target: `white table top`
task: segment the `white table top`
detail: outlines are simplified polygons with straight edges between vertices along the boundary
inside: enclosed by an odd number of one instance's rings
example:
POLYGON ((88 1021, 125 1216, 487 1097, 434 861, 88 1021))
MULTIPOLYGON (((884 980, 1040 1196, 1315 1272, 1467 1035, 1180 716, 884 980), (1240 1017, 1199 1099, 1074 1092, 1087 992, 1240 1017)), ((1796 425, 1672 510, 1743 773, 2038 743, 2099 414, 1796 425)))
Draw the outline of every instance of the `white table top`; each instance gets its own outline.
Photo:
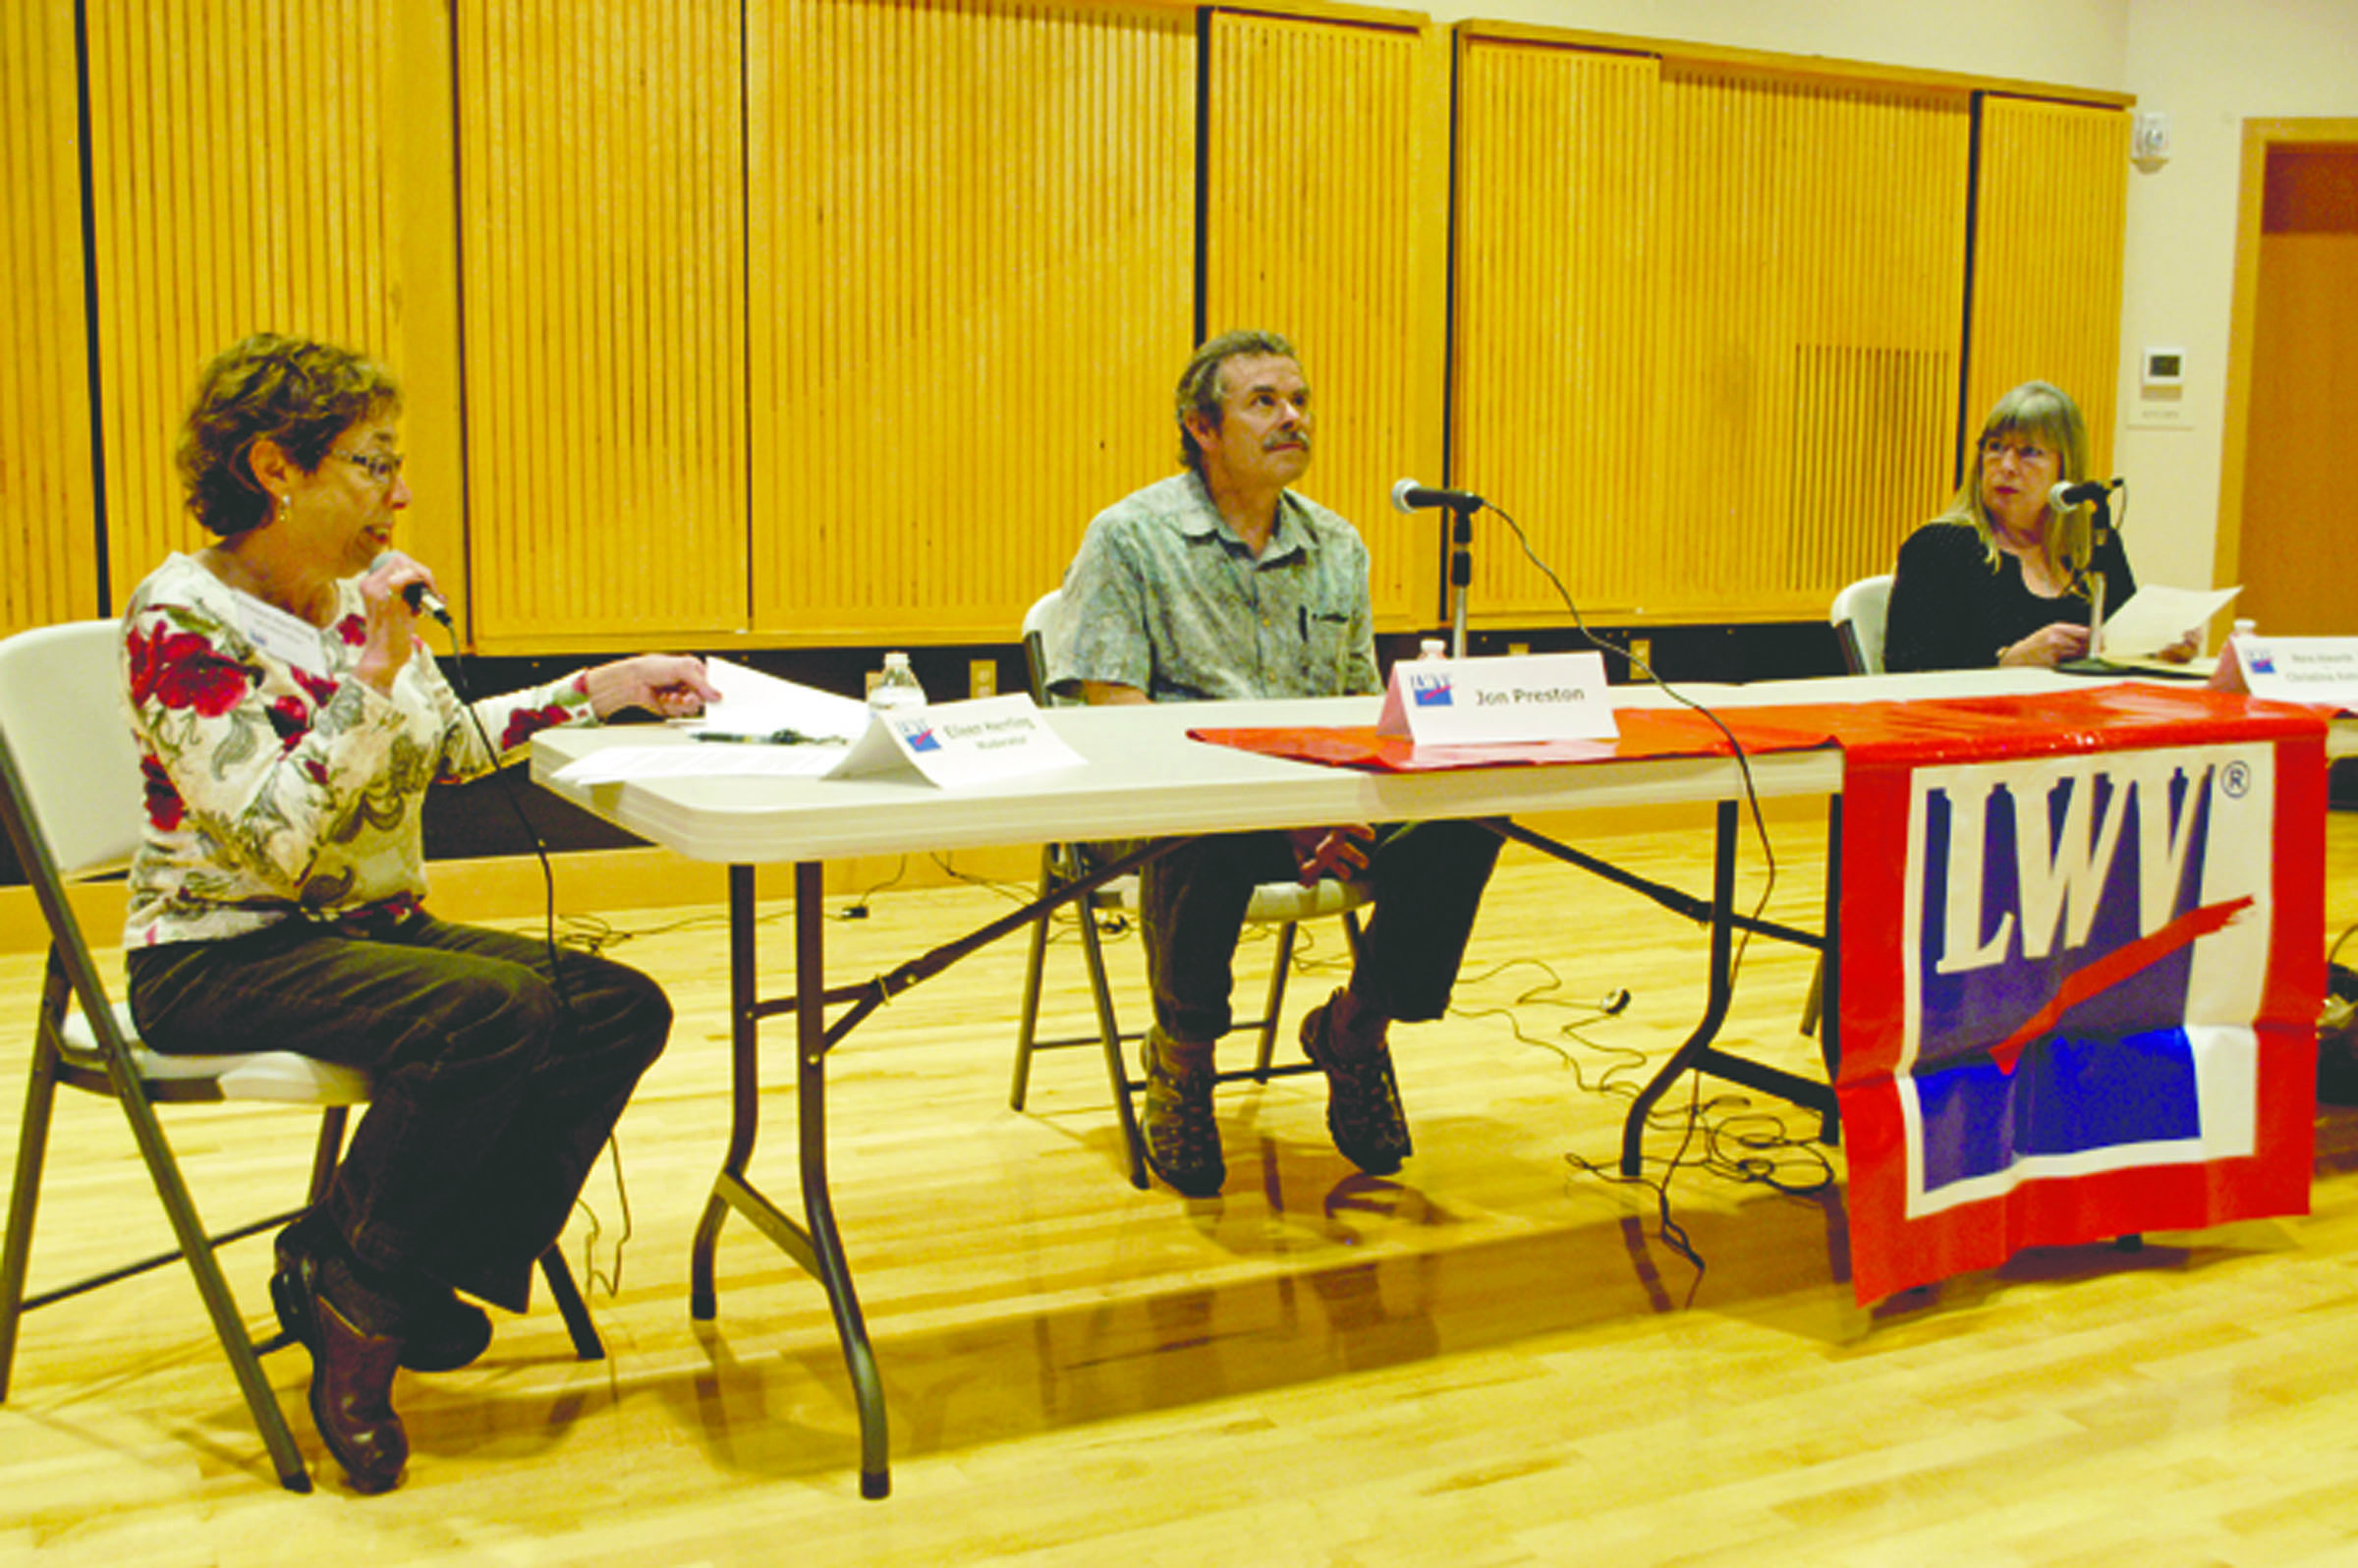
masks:
MULTIPOLYGON (((1730 757, 1675 757, 1407 774, 1377 774, 1268 757, 1187 739, 1189 728, 1371 725, 1381 703, 1372 697, 1325 700, 1054 708, 1047 721, 1087 765, 951 791, 912 777, 848 781, 764 777, 671 778, 584 786, 556 782, 553 773, 578 756, 613 745, 689 744, 687 736, 655 726, 545 731, 533 740, 534 781, 633 832, 700 862, 755 864, 1070 840, 1100 840, 1362 821, 1394 821, 1729 800, 1741 795, 1741 775, 1730 757)), ((1691 700, 1721 707, 1888 700, 2085 688, 2086 681, 2043 671, 1978 671, 1680 688, 1691 700)), ((1842 787, 1842 756, 1829 749, 1754 756, 1753 782, 1762 797, 1829 796, 1842 787)), ((1656 688, 1613 688, 1617 708, 1676 705, 1656 688)), ((2358 726, 2344 719, 2334 726, 2336 756, 2358 751, 2358 726)))

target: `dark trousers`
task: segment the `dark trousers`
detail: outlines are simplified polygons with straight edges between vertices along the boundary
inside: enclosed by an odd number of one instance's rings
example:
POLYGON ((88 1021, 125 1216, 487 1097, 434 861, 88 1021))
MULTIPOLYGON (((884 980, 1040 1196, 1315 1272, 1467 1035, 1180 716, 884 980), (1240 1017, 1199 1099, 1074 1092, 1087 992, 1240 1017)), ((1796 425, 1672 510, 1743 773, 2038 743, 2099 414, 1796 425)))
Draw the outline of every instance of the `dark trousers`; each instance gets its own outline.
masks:
MULTIPOLYGON (((1350 986, 1387 1018, 1418 1022, 1440 1017, 1444 1010, 1501 840, 1474 822, 1446 820, 1380 827, 1364 878, 1375 894, 1350 986)), ((1269 831, 1208 836, 1191 841, 1143 868, 1142 928, 1156 1020, 1166 1034, 1183 1040, 1213 1041, 1230 1027, 1233 956, 1253 890, 1258 883, 1295 879, 1299 868, 1287 833, 1269 831)))
POLYGON ((360 1260, 382 1270, 421 1273, 515 1312, 528 1306, 533 1262, 557 1239, 592 1164, 641 1076, 664 1048, 671 1019, 670 1002, 647 977, 599 957, 560 950, 562 987, 552 983, 548 945, 539 939, 450 924, 416 913, 360 936, 299 919, 240 938, 132 950, 127 956, 132 1006, 142 1036, 156 1050, 211 1054, 282 1048, 371 1072, 373 1094, 335 1175, 326 1206, 360 1260))

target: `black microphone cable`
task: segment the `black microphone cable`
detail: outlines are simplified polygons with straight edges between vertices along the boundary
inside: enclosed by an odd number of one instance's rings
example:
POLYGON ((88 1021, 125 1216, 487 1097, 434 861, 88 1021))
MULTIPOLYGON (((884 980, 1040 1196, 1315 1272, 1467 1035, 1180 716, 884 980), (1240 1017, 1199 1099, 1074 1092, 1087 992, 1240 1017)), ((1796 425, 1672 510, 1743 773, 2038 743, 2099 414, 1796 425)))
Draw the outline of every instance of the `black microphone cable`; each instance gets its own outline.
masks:
MULTIPOLYGON (((1766 865, 1765 883, 1750 916, 1755 923, 1763 917, 1776 885, 1778 869, 1762 812, 1748 753, 1728 725, 1712 708, 1692 699, 1658 676, 1648 661, 1631 649, 1611 644, 1591 630, 1558 575, 1538 556, 1517 520, 1493 503, 1486 503, 1486 508, 1506 522, 1527 559, 1545 577, 1564 604, 1582 638, 1598 650, 1619 655, 1649 683, 1710 722, 1725 741, 1739 771, 1745 804, 1766 865)), ((1731 988, 1741 967, 1750 927, 1738 931, 1728 976, 1731 988)))
MULTIPOLYGON (((1710 722, 1726 742, 1739 772, 1746 809, 1765 862, 1765 879, 1750 916, 1751 924, 1762 920, 1776 887, 1778 868, 1760 803, 1748 752, 1724 720, 1708 706, 1690 698, 1659 677, 1648 661, 1629 648, 1613 645, 1591 629, 1558 575, 1537 554, 1520 523, 1492 501, 1482 505, 1507 523, 1525 556, 1553 588, 1582 638, 1596 650, 1620 655, 1646 681, 1710 722)), ((1573 1152, 1565 1157, 1575 1170, 1616 1183, 1642 1186, 1656 1196, 1658 1237, 1698 1271, 1689 1296, 1699 1287, 1707 1264, 1670 1210, 1669 1188, 1705 1121, 1700 1071, 1693 1073, 1689 1105, 1683 1117, 1680 1144, 1665 1163, 1658 1179, 1649 1176, 1623 1177, 1614 1166, 1600 1165, 1573 1152)), ((1751 932, 1750 923, 1737 931, 1726 980, 1731 993, 1740 975, 1751 932)))
MULTIPOLYGON (((453 624, 436 599, 432 614, 442 625, 451 643, 452 670, 441 672, 491 763, 501 796, 536 858, 544 886, 542 933, 552 986, 569 1030, 578 1033, 579 1025, 564 971, 557 933, 553 869, 545 842, 531 819, 514 781, 513 770, 502 763, 502 754, 483 726, 464 673, 467 660, 453 624)), ((586 1215, 590 1233, 584 1238, 584 1291, 602 1287, 609 1300, 619 1295, 624 1251, 635 1230, 617 1137, 610 1130, 605 1147, 613 1161, 621 1229, 613 1243, 614 1265, 611 1274, 597 1267, 595 1250, 604 1228, 594 1208, 578 1196, 575 1204, 586 1215)), ((412 586, 422 595, 422 585, 412 586)))

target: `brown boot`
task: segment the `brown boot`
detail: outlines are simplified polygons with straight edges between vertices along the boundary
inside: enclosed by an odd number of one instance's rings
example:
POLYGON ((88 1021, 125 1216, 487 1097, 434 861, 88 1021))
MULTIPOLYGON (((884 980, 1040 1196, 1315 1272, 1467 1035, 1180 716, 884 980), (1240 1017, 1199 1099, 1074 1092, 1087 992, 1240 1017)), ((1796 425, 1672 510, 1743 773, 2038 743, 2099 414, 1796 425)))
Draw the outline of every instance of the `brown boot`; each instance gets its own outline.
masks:
POLYGON ((273 1275, 270 1287, 282 1320, 292 1325, 313 1360, 309 1402, 316 1430, 359 1492, 371 1493, 389 1490, 399 1483, 410 1451, 405 1428, 390 1402, 390 1388, 404 1349, 401 1338, 365 1331, 332 1299, 324 1283, 330 1274, 341 1274, 340 1260, 324 1260, 299 1247, 290 1251, 289 1265, 273 1275))

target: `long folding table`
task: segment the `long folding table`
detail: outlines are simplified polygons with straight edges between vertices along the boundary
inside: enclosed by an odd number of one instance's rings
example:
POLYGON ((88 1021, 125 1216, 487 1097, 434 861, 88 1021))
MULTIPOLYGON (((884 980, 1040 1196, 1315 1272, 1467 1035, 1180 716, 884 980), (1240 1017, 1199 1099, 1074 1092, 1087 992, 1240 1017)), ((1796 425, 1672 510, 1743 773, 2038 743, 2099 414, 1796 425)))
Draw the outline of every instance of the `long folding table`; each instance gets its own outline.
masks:
MULTIPOLYGON (((1376 773, 1286 760, 1189 739, 1191 728, 1370 726, 1377 713, 1376 699, 1052 709, 1047 720, 1085 765, 946 791, 913 776, 855 780, 677 776, 583 786, 556 777, 565 764, 605 746, 687 743, 687 737, 646 728, 552 730, 533 739, 533 778, 601 817, 686 857, 728 867, 733 1117, 726 1152, 692 1246, 691 1314, 701 1321, 716 1316, 715 1245, 729 1212, 738 1212, 823 1285, 834 1316, 861 1417, 863 1495, 890 1491, 883 1393, 829 1195, 824 1066, 829 1052, 879 1004, 1153 857, 1174 841, 1208 833, 1370 821, 1474 818, 1544 852, 1622 881, 1710 926, 1706 1006, 1692 1036, 1651 1079, 1624 1123, 1624 1167, 1635 1171, 1648 1107, 1685 1071, 1707 1071, 1832 1115, 1830 1087, 1716 1050, 1712 1040, 1729 1005, 1732 933, 1746 927, 1822 947, 1823 937, 1751 921, 1735 909, 1735 867, 1747 771, 1726 756, 1688 756, 1434 772, 1376 773), (827 986, 821 870, 829 859, 1032 844, 1052 840, 1150 840, 1149 847, 876 978, 827 986), (1648 883, 1520 826, 1516 815, 1700 803, 1715 807, 1717 842, 1710 896, 1693 898, 1648 883), (760 1023, 788 1013, 795 1019, 800 1221, 766 1197, 748 1174, 758 1131, 760 1023), (763 864, 793 865, 794 991, 760 995, 753 868, 763 864)), ((1684 689, 1717 708, 2051 691, 2066 679, 2035 670, 1684 689)), ((1839 807, 1843 759, 1832 747, 1751 756, 1748 787, 1760 798, 1823 797, 1839 807)), ((1658 690, 1615 689, 1618 706, 1666 706, 1658 690)), ((2358 748, 2358 730, 2336 727, 2337 752, 2358 748)))

